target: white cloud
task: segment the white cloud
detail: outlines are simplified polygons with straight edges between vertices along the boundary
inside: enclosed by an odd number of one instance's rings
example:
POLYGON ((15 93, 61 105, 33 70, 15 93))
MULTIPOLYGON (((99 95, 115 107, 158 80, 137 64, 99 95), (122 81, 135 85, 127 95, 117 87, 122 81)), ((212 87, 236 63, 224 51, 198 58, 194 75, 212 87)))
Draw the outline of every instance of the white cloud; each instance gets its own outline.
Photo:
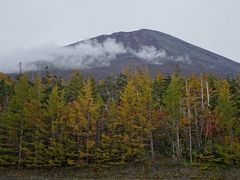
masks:
POLYGON ((150 61, 156 58, 165 58, 167 55, 165 50, 163 49, 158 50, 153 46, 142 46, 140 50, 138 51, 131 51, 133 54, 140 58, 145 60, 150 61))
POLYGON ((149 63, 161 65, 165 60, 173 60, 181 62, 190 62, 190 59, 188 55, 174 57, 168 56, 167 52, 163 49, 157 49, 153 46, 143 46, 137 51, 123 45, 122 43, 117 43, 115 39, 110 39, 110 38, 102 43, 100 43, 95 40, 91 40, 85 41, 75 46, 63 48, 52 44, 46 44, 41 46, 37 46, 29 48, 15 50, 14 53, 4 55, 0 56, 0 70, 7 73, 12 72, 17 72, 19 62, 22 62, 24 71, 37 70, 41 65, 45 63, 55 68, 66 69, 81 69, 95 67, 99 67, 108 66, 111 62, 115 60, 117 55, 129 53, 149 63))

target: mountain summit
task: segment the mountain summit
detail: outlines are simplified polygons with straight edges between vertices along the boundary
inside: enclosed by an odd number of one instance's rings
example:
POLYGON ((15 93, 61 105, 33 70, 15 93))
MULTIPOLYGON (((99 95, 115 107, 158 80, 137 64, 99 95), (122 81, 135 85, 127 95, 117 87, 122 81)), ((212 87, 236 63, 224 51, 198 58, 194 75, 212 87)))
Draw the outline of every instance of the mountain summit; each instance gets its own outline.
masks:
POLYGON ((152 74, 154 74, 159 70, 164 73, 170 73, 175 70, 177 65, 179 65, 183 74, 200 73, 211 73, 223 75, 232 74, 237 74, 240 70, 240 64, 236 62, 206 50, 164 33, 147 29, 141 29, 141 30, 129 32, 119 32, 108 35, 103 35, 71 44, 64 47, 63 49, 71 49, 67 56, 58 56, 54 61, 48 62, 47 60, 38 62, 38 68, 47 65, 56 71, 68 71, 76 68, 80 69, 85 73, 89 73, 99 77, 107 76, 109 74, 115 74, 121 72, 124 67, 136 68, 137 67, 143 67, 147 66, 152 74), (63 66, 71 64, 71 67, 61 69, 58 65, 63 63, 63 66), (77 52, 78 55, 72 55, 71 52, 77 52))

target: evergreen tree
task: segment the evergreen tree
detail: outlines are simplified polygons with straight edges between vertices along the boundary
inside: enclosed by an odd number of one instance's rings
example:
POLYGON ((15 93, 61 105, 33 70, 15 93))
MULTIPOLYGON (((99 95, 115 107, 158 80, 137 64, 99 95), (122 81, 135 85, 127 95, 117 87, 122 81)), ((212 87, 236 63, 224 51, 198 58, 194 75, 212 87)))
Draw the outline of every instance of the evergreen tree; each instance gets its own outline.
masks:
POLYGON ((45 137, 46 135, 45 143, 48 147, 47 151, 48 157, 48 165, 53 166, 59 166, 65 162, 65 154, 64 147, 65 139, 66 133, 65 135, 66 119, 66 114, 65 110, 66 110, 64 102, 64 94, 58 90, 58 86, 56 84, 53 88, 48 100, 47 103, 45 115, 45 137))
POLYGON ((28 146, 29 152, 27 157, 27 165, 37 167, 45 165, 46 158, 45 151, 46 146, 43 142, 44 136, 43 137, 44 125, 44 115, 43 117, 44 112, 42 100, 43 100, 42 87, 41 83, 41 79, 39 75, 37 75, 33 83, 33 87, 30 88, 30 97, 24 108, 24 112, 28 126, 27 133, 28 131, 28 139, 29 143, 28 146))
POLYGON ((233 105, 231 99, 230 92, 230 88, 228 82, 225 80, 223 80, 220 84, 219 91, 219 95, 217 103, 217 109, 216 107, 218 119, 218 124, 221 130, 221 134, 224 136, 228 136, 229 137, 229 141, 228 142, 232 143, 233 139, 233 132, 234 116, 234 112, 233 105))
MULTIPOLYGON (((152 143, 152 115, 152 110, 151 106, 152 98, 152 94, 151 81, 149 75, 145 72, 137 71, 133 76, 129 76, 130 80, 122 93, 120 97, 120 103, 118 107, 118 110, 115 124, 116 124, 115 138, 117 144, 115 152, 116 154, 120 155, 120 162, 125 162, 131 160, 138 161, 142 161, 147 148, 146 145, 152 143)), ((154 157, 153 146, 151 146, 151 151, 153 159, 154 157)))
POLYGON ((79 71, 73 71, 72 77, 69 82, 67 86, 66 85, 65 96, 67 101, 71 101, 76 100, 78 96, 82 93, 83 89, 84 80, 82 75, 81 75, 79 71))
POLYGON ((180 149, 180 136, 179 131, 180 127, 179 126, 179 122, 181 115, 181 110, 180 112, 182 100, 182 83, 180 77, 174 74, 171 79, 171 81, 163 97, 164 110, 167 114, 166 119, 166 124, 169 130, 169 136, 172 142, 172 148, 173 156, 177 155, 178 159, 179 158, 181 154, 180 149))
POLYGON ((28 155, 29 150, 27 147, 29 143, 27 138, 28 134, 27 133, 28 123, 25 116, 24 109, 30 97, 30 84, 29 84, 27 75, 23 75, 22 77, 21 75, 19 80, 16 84, 14 90, 14 94, 11 99, 8 106, 7 113, 5 117, 6 118, 5 123, 6 126, 4 127, 8 129, 8 137, 9 149, 11 149, 12 156, 10 161, 8 162, 11 164, 16 163, 18 168, 20 168, 25 162, 26 158, 28 155))
POLYGON ((159 155, 173 155, 173 157, 189 159, 190 161, 232 164, 239 164, 240 154, 240 120, 239 116, 240 98, 240 78, 226 79, 219 79, 215 76, 206 74, 199 77, 195 75, 180 77, 179 67, 176 73, 165 77, 159 73, 155 79, 151 79, 147 69, 143 70, 138 69, 134 72, 127 70, 118 76, 112 76, 98 82, 90 76, 86 81, 78 71, 74 72, 71 80, 67 84, 59 78, 48 73, 42 77, 36 76, 33 82, 29 81, 27 75, 20 74, 17 79, 13 80, 0 72, 0 166, 9 167, 27 168, 32 167, 36 168, 48 166, 53 167, 62 167, 69 166, 78 167, 87 165, 96 167, 113 164, 124 164, 138 162, 159 161, 159 155))
POLYGON ((6 75, 2 73, 0 73, 0 112, 6 111, 7 106, 11 95, 12 93, 13 85, 12 85, 13 83, 10 78, 6 75))
POLYGON ((109 164, 112 163, 119 163, 120 161, 121 156, 115 152, 117 152, 118 144, 117 145, 116 140, 117 136, 114 135, 116 135, 117 121, 116 122, 117 114, 117 106, 116 102, 112 99, 109 99, 103 112, 103 116, 105 119, 104 133, 102 135, 102 144, 101 149, 98 150, 101 157, 100 160, 101 163, 109 164))
POLYGON ((142 160, 143 150, 144 150, 144 146, 142 142, 141 125, 139 119, 138 120, 139 113, 138 106, 139 108, 138 99, 138 98, 134 84, 132 80, 130 80, 127 85, 120 97, 120 104, 118 107, 117 121, 116 125, 115 138, 115 144, 116 142, 115 149, 116 147, 115 152, 120 158, 120 162, 123 163, 130 160, 142 160))
POLYGON ((157 106, 159 108, 163 105, 163 101, 162 103, 164 93, 166 89, 166 87, 164 83, 164 79, 161 73, 159 71, 157 75, 156 76, 156 77, 153 82, 153 94, 154 106, 157 106))
POLYGON ((79 166, 84 165, 88 165, 94 163, 96 159, 96 123, 99 116, 99 108, 96 102, 93 97, 93 89, 92 84, 89 78, 88 81, 84 83, 83 89, 83 93, 79 95, 77 100, 72 102, 69 107, 69 119, 68 126, 72 128, 72 132, 70 133, 69 144, 70 148, 69 152, 68 164, 73 165, 79 166))

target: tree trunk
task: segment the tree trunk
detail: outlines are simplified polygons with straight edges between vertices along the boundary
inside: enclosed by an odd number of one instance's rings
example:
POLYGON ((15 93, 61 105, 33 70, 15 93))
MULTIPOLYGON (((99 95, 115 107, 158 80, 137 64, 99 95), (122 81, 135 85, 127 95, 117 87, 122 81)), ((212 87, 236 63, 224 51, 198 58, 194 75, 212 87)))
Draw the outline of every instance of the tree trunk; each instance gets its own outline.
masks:
POLYGON ((186 95, 187 99, 186 97, 187 105, 187 113, 189 124, 189 150, 190 162, 192 165, 192 142, 191 127, 191 118, 189 102, 189 95, 188 84, 187 80, 185 81, 186 87, 186 95))
POLYGON ((177 145, 176 149, 177 153, 177 158, 181 157, 180 156, 180 151, 179 153, 180 149, 180 144, 179 131, 179 126, 177 123, 176 128, 176 132, 177 130, 176 135, 177 140, 176 138, 177 141, 177 145))
POLYGON ((87 132, 86 143, 87 141, 86 148, 86 152, 87 156, 86 159, 88 165, 89 163, 89 150, 88 145, 89 141, 88 143, 89 139, 90 129, 90 115, 88 111, 87 113, 87 132))
POLYGON ((233 141, 233 128, 230 129, 230 134, 229 139, 230 137, 229 141, 230 139, 230 147, 232 145, 233 141))
POLYGON ((201 102, 202 112, 204 109, 204 101, 203 88, 203 83, 202 74, 201 76, 201 102))
POLYGON ((207 97, 207 102, 208 108, 210 106, 210 102, 209 91, 208 81, 206 81, 206 85, 207 97))
POLYGON ((154 162, 155 161, 154 148, 153 138, 153 134, 152 131, 150 135, 151 141, 151 149, 152 161, 154 162))
MULTIPOLYGON (((38 149, 39 148, 35 147, 35 168, 37 168, 38 164, 38 149)), ((37 124, 36 133, 36 143, 40 142, 39 141, 39 129, 37 124)))
POLYGON ((22 161, 22 148, 23 134, 23 120, 21 117, 21 125, 20 134, 19 145, 18 160, 18 169, 22 168, 21 167, 22 161))
POLYGON ((77 163, 79 167, 80 165, 80 134, 78 131, 77 138, 77 148, 78 152, 77 163))
POLYGON ((175 154, 174 141, 172 141, 172 158, 175 159, 175 154))
POLYGON ((198 147, 199 149, 201 145, 200 140, 199 130, 198 123, 197 113, 196 106, 194 107, 195 117, 195 123, 196 133, 197 139, 198 147))

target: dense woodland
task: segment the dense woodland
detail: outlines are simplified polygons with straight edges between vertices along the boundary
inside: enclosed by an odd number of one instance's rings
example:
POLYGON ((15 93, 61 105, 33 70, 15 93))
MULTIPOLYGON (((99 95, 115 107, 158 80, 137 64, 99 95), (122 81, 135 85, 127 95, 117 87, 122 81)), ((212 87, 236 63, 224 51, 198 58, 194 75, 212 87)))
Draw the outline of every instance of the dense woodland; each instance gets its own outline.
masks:
POLYGON ((218 164, 235 165, 240 165, 240 76, 228 78, 220 78, 210 74, 182 76, 178 68, 174 74, 164 76, 159 72, 155 78, 151 78, 147 69, 134 71, 124 70, 122 74, 107 77, 103 80, 97 81, 92 77, 84 78, 79 71, 73 71, 72 77, 68 82, 47 72, 43 75, 31 78, 26 74, 20 74, 15 78, 11 78, 4 74, 0 73, 0 166, 5 167, 27 168, 36 167, 62 167, 71 166, 75 167, 135 163, 160 161, 162 157, 166 157, 191 163, 191 164, 209 162, 218 164))

